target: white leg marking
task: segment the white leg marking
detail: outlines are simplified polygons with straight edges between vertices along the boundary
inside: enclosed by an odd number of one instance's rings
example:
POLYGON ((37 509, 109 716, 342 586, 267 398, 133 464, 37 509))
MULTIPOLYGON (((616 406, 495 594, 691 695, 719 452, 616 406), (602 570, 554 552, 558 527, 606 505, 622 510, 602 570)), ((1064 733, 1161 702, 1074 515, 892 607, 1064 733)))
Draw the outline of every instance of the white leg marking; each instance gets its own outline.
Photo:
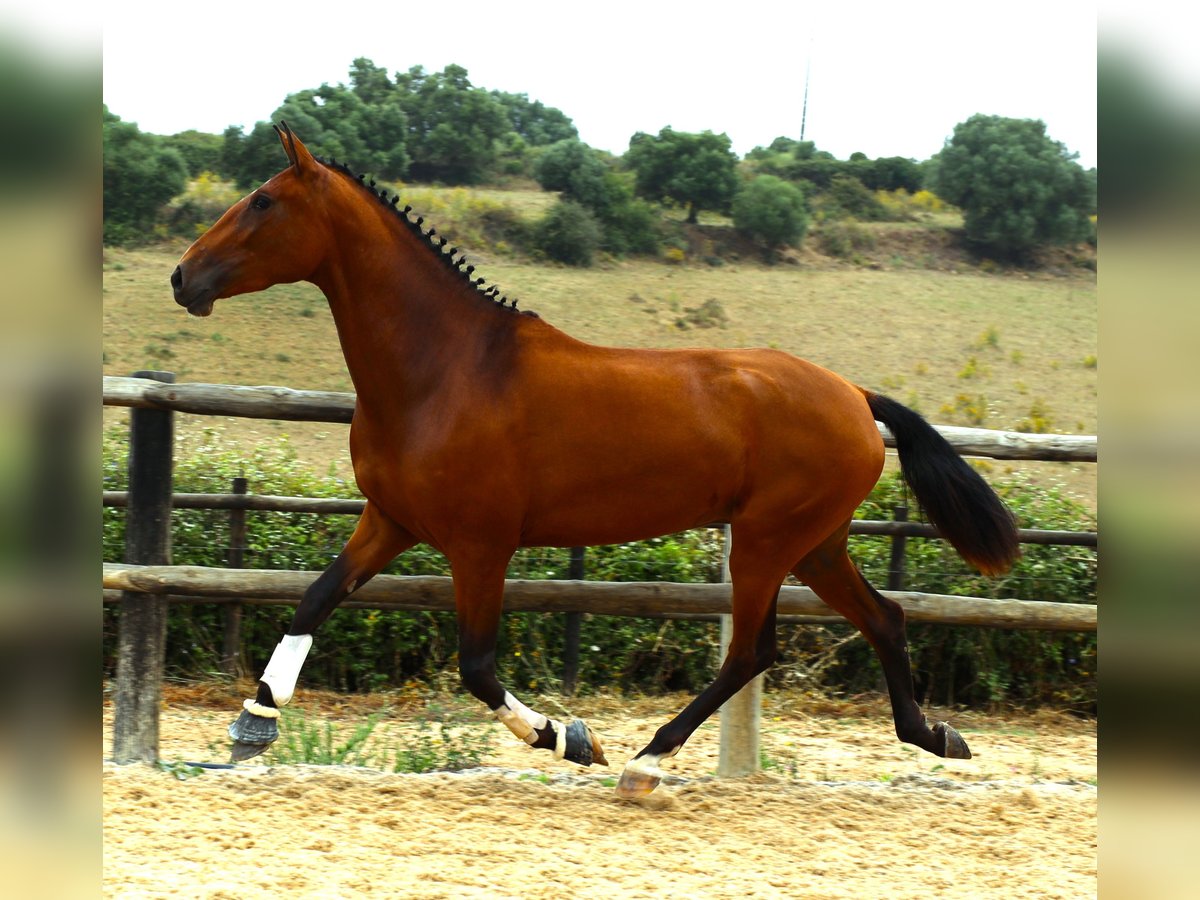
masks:
POLYGON ((625 773, 633 775, 643 775, 661 780, 667 774, 658 767, 662 760, 670 758, 677 754, 680 748, 677 747, 667 753, 659 755, 647 754, 629 761, 624 769, 625 773))
POLYGON ((277 646, 260 680, 269 685, 274 700, 277 706, 285 705, 292 697, 299 673, 313 642, 312 635, 286 635, 277 646))

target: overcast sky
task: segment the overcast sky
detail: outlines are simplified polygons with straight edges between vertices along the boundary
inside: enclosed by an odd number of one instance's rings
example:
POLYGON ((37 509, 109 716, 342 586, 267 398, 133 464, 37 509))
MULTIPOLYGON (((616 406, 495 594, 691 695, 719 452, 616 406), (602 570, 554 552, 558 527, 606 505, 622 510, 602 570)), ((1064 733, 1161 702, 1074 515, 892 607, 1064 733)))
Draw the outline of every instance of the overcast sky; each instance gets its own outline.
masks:
POLYGON ((152 133, 169 134, 192 128, 214 133, 267 120, 289 92, 347 81, 350 62, 363 55, 393 73, 418 64, 435 71, 453 62, 467 68, 473 85, 526 95, 561 110, 574 121, 583 142, 621 154, 635 131, 655 133, 668 124, 677 130, 726 132, 739 156, 782 135, 800 137, 806 70, 810 73, 805 137, 842 160, 854 152, 925 159, 939 151, 957 124, 978 113, 1044 120, 1050 136, 1078 154, 1084 167, 1095 165, 1095 3, 1066 0, 1023 2, 806 3, 802 2, 694 3, 613 0, 594 4, 458 0, 299 3, 209 0, 201 5, 136 1, 104 4, 104 99, 110 111, 152 133))

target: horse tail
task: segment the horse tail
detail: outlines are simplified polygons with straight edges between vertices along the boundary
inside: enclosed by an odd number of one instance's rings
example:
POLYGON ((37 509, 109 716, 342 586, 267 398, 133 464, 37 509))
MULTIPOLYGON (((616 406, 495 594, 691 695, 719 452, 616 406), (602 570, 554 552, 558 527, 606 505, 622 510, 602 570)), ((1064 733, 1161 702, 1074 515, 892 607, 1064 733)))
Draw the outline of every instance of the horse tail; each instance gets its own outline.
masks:
POLYGON ((920 414, 891 399, 861 388, 875 419, 887 426, 895 439, 903 476, 925 512, 928 519, 955 548, 962 557, 986 575, 997 575, 1008 571, 1020 553, 1015 517, 987 483, 920 414))

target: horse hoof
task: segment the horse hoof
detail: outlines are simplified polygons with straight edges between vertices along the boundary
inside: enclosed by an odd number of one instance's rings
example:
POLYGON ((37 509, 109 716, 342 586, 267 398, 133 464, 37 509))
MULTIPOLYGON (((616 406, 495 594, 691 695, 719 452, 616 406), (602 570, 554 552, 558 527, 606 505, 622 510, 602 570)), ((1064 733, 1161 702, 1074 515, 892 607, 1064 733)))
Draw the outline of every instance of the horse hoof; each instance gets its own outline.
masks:
POLYGON ((942 745, 942 751, 940 755, 944 758, 965 759, 971 759, 972 755, 965 741, 955 729, 946 723, 939 723, 935 728, 935 733, 939 734, 942 745))
POLYGON ((616 787, 615 794, 618 799, 625 800, 636 800, 649 795, 661 782, 662 777, 638 771, 631 771, 627 768, 622 774, 616 787))
POLYGON ((235 763, 247 760, 255 757, 263 753, 269 746, 269 744, 255 744, 238 741, 235 741, 231 748, 231 762, 235 763))
POLYGON ((236 762, 252 758, 264 752, 271 743, 278 739, 278 720, 257 715, 244 709, 236 721, 229 726, 228 731, 229 736, 234 742, 231 754, 232 760, 236 762))
POLYGON ((601 765, 608 765, 598 739, 581 719, 575 719, 566 729, 566 742, 564 756, 566 760, 585 766, 589 766, 594 762, 601 765))

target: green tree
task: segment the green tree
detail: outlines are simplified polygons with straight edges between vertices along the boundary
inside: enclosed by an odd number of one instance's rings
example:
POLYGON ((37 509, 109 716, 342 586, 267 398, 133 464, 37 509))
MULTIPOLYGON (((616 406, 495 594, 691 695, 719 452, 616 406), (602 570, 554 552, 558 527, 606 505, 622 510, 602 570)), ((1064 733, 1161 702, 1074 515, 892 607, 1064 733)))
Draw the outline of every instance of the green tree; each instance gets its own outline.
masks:
POLYGON ((942 199, 962 209, 967 238, 986 252, 1018 260, 1040 245, 1072 243, 1086 238, 1090 231, 1088 216, 1095 203, 1093 185, 1066 146, 1050 138, 1042 121, 977 114, 959 125, 937 158, 934 192, 942 199))
POLYGON ((549 107, 538 101, 531 101, 526 94, 515 94, 492 90, 489 95, 503 108, 509 123, 509 129, 517 134, 530 146, 547 146, 563 140, 577 139, 578 133, 571 119, 557 108, 549 107))
POLYGON ((534 176, 544 190, 561 192, 565 197, 574 200, 598 214, 602 214, 613 204, 606 179, 609 169, 597 151, 577 139, 572 138, 559 141, 551 145, 542 153, 534 167, 534 176))
POLYGON ((220 172, 223 141, 220 135, 205 133, 194 130, 188 130, 174 135, 162 138, 163 145, 179 152, 186 162, 190 178, 194 178, 205 172, 220 172))
POLYGON ((224 131, 221 158, 221 174, 232 179, 241 190, 248 191, 260 185, 282 169, 284 161, 278 138, 270 123, 260 121, 255 124, 247 135, 240 126, 231 125, 224 131))
POLYGON ((727 211, 737 188, 737 157, 732 152, 729 136, 706 131, 698 134, 673 131, 668 125, 655 137, 639 131, 632 137, 624 162, 635 174, 637 193, 649 199, 675 202, 688 208, 687 222, 695 224, 700 209, 727 211))
POLYGON ((648 204, 635 198, 630 174, 616 171, 600 152, 576 139, 566 139, 551 145, 540 156, 535 167, 535 176, 544 190, 559 191, 563 198, 579 204, 592 213, 602 229, 601 247, 614 254, 656 252, 660 240, 653 210, 648 204))
POLYGON ((782 245, 798 245, 809 225, 804 194, 799 187, 772 175, 759 175, 740 190, 735 197, 732 206, 733 222, 738 231, 774 249, 782 245))
POLYGON ((170 199, 185 190, 188 166, 179 152, 165 145, 159 136, 141 132, 135 123, 124 122, 105 107, 103 111, 102 137, 103 153, 103 233, 105 243, 127 243, 151 236, 159 210, 170 199))
POLYGON ((412 159, 410 174, 413 179, 454 184, 474 184, 480 182, 491 169, 495 161, 497 141, 512 129, 502 104, 485 91, 471 85, 466 68, 451 64, 440 73, 426 73, 422 66, 416 66, 396 77, 400 105, 408 119, 408 149, 412 159))

